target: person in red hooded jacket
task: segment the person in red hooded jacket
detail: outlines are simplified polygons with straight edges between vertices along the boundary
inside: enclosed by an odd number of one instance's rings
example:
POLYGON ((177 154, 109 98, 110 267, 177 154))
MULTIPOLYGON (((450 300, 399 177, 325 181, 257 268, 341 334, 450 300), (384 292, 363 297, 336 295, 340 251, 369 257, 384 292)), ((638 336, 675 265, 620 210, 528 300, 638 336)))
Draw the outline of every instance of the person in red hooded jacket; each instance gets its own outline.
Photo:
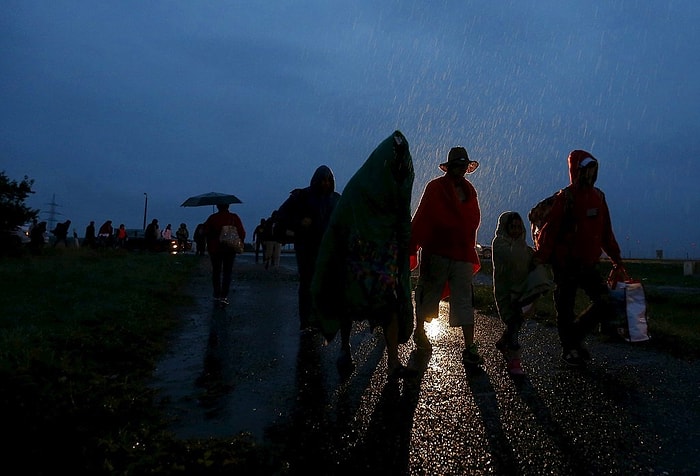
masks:
POLYGON ((604 193, 594 185, 598 174, 598 160, 585 150, 573 150, 568 157, 570 184, 557 194, 545 225, 541 229, 534 258, 536 262, 551 264, 555 286, 554 297, 559 338, 563 349, 562 358, 567 365, 577 367, 585 364, 590 355, 583 345, 584 336, 610 311, 608 288, 598 268, 602 252, 606 253, 619 273, 624 273, 620 249, 613 232, 609 210, 604 193), (591 301, 591 305, 577 318, 574 311, 576 295, 579 288, 583 290, 591 301))
POLYGON ((453 147, 448 154, 448 161, 438 166, 445 174, 428 182, 412 220, 411 237, 409 248, 412 269, 416 263, 417 252, 420 248, 420 265, 418 282, 415 289, 415 321, 414 342, 419 349, 430 350, 432 346, 425 333, 424 324, 438 315, 440 300, 449 294, 449 326, 462 328, 465 346, 461 356, 465 366, 472 367, 483 364, 483 360, 474 341, 474 312, 472 298, 472 278, 480 268, 480 262, 475 248, 477 231, 480 225, 481 215, 476 189, 464 176, 475 171, 480 163, 470 160, 465 147, 453 147))

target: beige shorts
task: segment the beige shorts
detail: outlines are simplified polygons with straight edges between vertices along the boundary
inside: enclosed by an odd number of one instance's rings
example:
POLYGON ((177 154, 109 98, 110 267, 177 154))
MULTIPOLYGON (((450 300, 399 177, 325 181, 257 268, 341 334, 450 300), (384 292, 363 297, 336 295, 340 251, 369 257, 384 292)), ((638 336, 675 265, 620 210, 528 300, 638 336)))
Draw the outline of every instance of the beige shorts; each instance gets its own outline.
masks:
POLYGON ((473 267, 472 263, 454 260, 436 255, 422 255, 421 260, 418 282, 415 290, 416 318, 429 322, 439 314, 439 306, 446 283, 449 283, 449 326, 454 327, 474 324, 473 294, 472 289, 473 267))

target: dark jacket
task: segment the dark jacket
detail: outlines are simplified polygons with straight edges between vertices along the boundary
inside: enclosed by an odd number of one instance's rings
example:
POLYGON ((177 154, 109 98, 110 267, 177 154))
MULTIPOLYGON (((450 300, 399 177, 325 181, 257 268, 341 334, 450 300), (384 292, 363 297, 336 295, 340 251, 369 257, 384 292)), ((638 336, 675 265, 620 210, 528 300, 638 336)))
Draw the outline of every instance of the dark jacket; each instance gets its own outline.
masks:
POLYGON ((284 235, 275 237, 281 242, 294 242, 295 249, 304 248, 310 248, 316 251, 320 245, 321 239, 327 227, 332 213, 340 197, 339 193, 335 191, 335 182, 333 173, 329 167, 323 165, 317 168, 308 187, 293 190, 288 198, 278 209, 277 217, 278 227, 284 230, 284 235), (327 179, 331 181, 330 189, 324 189, 323 181, 327 179))

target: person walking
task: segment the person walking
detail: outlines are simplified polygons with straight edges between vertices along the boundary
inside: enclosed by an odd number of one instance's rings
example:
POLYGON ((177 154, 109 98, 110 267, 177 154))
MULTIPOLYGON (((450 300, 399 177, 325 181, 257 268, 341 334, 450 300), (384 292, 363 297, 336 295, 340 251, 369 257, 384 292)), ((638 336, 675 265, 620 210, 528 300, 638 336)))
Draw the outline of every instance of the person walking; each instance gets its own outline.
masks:
POLYGON ((232 270, 236 254, 233 248, 221 244, 219 238, 221 231, 224 226, 234 226, 242 242, 245 240, 245 230, 240 218, 237 214, 229 212, 229 204, 217 204, 217 212, 209 216, 205 222, 205 229, 207 237, 207 246, 212 266, 213 297, 216 303, 224 307, 229 304, 228 297, 232 274, 232 270))
POLYGON ((148 224, 145 230, 144 237, 145 247, 150 251, 157 251, 157 243, 160 235, 159 230, 159 224, 158 219, 153 219, 151 223, 148 224))
POLYGON ((354 367, 351 353, 350 336, 353 321, 368 320, 371 328, 381 326, 386 346, 388 379, 393 380, 417 375, 417 371, 403 365, 399 359, 398 346, 408 341, 413 329, 413 310, 408 253, 411 217, 410 205, 414 173, 408 142, 400 131, 396 131, 381 142, 347 184, 336 206, 322 239, 312 280, 311 290, 314 309, 310 323, 319 328, 328 342, 332 341, 339 330, 341 334, 341 353, 337 363, 341 376, 348 376, 354 367))
POLYGON ((63 242, 65 247, 69 246, 67 239, 70 226, 72 220, 67 220, 64 222, 58 223, 52 231, 55 237, 55 242, 54 240, 53 248, 57 246, 59 242, 63 242))
POLYGON ((196 254, 200 256, 204 256, 206 249, 206 232, 205 228, 204 223, 201 223, 196 226, 193 237, 196 245, 196 254))
POLYGON ((183 252, 187 251, 187 243, 189 236, 189 232, 185 223, 181 223, 179 227, 176 231, 176 237, 178 241, 178 247, 179 251, 183 252))
POLYGON ((308 330, 312 304, 310 288, 321 240, 326 229, 331 215, 340 197, 339 193, 335 191, 335 181, 333 172, 327 165, 321 165, 315 171, 308 187, 293 190, 288 199, 278 208, 278 223, 293 233, 293 241, 296 258, 299 279, 298 296, 298 308, 301 331, 308 330))
POLYGON ((47 221, 42 221, 32 226, 30 233, 30 241, 29 245, 32 255, 41 255, 45 244, 45 235, 47 228, 47 221))
POLYGON ((85 232, 84 245, 90 248, 96 248, 96 235, 95 222, 91 220, 89 224, 86 228, 85 232))
POLYGON ((470 159, 465 148, 458 146, 450 149, 447 161, 438 165, 445 174, 428 182, 413 218, 410 250, 413 264, 419 263, 419 276, 415 291, 416 311, 416 325, 413 340, 419 349, 431 350, 432 346, 425 332, 424 324, 438 316, 440 300, 449 295, 449 327, 461 327, 464 340, 463 363, 468 367, 480 366, 483 362, 474 338, 474 316, 472 278, 481 267, 476 250, 476 238, 481 218, 481 214, 476 189, 464 175, 473 173, 479 167, 479 162, 470 159))
POLYGON ((503 334, 496 343, 496 348, 502 352, 507 363, 508 372, 513 376, 525 375, 521 362, 521 348, 519 336, 526 314, 531 315, 534 310, 534 301, 541 295, 551 290, 552 285, 545 267, 534 265, 534 249, 525 242, 526 232, 524 222, 518 212, 506 211, 499 216, 495 235, 492 241, 493 287, 494 297, 499 316, 505 327, 503 334))
POLYGON ((117 243, 117 247, 121 249, 125 248, 126 247, 126 243, 128 240, 128 234, 125 227, 125 224, 120 224, 118 228, 116 233, 117 243))
POLYGON ((264 263, 265 269, 273 268, 273 269, 278 267, 280 263, 281 253, 281 243, 277 241, 276 236, 277 229, 275 229, 278 225, 277 221, 278 217, 278 212, 276 209, 267 220, 266 218, 263 234, 263 240, 265 249, 264 256, 264 263))
POLYGON ((167 224, 165 228, 163 229, 161 233, 161 237, 166 240, 171 240, 172 238, 172 226, 171 224, 167 224))
POLYGON ((253 234, 253 238, 255 249, 255 263, 257 264, 259 261, 259 254, 262 249, 263 261, 264 263, 265 261, 264 232, 265 232, 265 220, 266 219, 262 218, 259 223, 254 230, 253 234))
POLYGON ((113 230, 112 220, 106 220, 101 226, 98 231, 98 242, 101 247, 107 247, 111 248, 113 246, 114 228, 113 230))
POLYGON ((570 183, 556 195, 546 222, 539 233, 534 261, 551 265, 555 285, 554 296, 558 333, 562 348, 562 361, 570 367, 582 367, 591 356, 583 343, 586 334, 592 331, 598 322, 610 316, 612 309, 607 285, 599 269, 601 253, 605 253, 613 263, 614 270, 623 277, 626 273, 622 261, 620 248, 613 231, 609 210, 604 193, 594 185, 598 174, 598 160, 585 150, 572 150, 567 158, 570 183), (590 305, 577 317, 575 313, 576 294, 579 288, 583 290, 590 301, 590 305))

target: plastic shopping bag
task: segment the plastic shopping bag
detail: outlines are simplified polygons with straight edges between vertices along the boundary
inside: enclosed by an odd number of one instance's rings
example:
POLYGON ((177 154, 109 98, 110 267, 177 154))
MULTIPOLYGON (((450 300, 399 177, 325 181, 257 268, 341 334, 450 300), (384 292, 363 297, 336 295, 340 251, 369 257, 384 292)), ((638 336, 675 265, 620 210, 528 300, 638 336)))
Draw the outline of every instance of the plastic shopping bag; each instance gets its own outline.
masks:
POLYGON ((628 342, 642 342, 651 339, 648 330, 646 296, 642 283, 628 277, 623 281, 619 281, 609 284, 610 290, 610 296, 615 313, 618 318, 615 325, 617 326, 617 333, 628 342))

